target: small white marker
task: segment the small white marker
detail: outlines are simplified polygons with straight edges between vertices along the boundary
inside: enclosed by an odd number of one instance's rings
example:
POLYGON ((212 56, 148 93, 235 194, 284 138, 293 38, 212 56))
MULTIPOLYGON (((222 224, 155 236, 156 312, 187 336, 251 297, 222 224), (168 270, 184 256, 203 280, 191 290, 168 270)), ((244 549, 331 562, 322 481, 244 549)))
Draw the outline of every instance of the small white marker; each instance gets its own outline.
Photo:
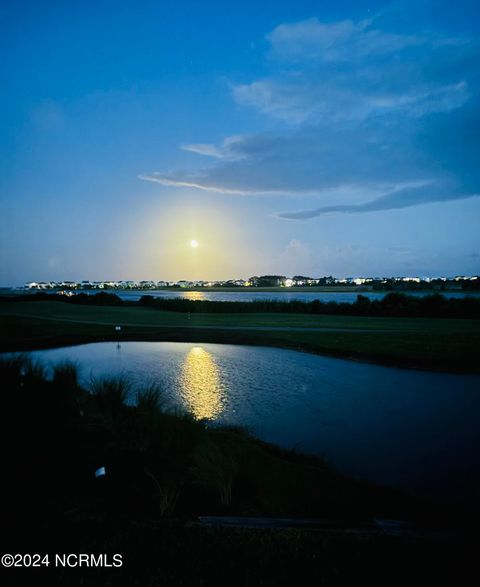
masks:
POLYGON ((117 331, 121 331, 122 326, 121 328, 121 326, 116 326, 115 329, 117 331))
POLYGON ((106 472, 105 467, 99 467, 95 472, 95 477, 97 478, 102 476, 106 476, 106 472))

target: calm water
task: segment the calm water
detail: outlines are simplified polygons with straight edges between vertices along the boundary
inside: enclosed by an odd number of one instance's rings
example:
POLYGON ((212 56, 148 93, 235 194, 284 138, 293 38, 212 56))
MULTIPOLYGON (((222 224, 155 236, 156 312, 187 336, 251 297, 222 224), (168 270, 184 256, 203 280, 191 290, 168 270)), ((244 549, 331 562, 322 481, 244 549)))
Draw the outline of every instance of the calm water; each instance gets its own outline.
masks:
POLYGON ((99 343, 31 353, 49 362, 70 359, 78 361, 84 383, 93 375, 126 374, 137 386, 153 382, 160 384, 170 405, 181 406, 197 416, 215 422, 247 426, 259 437, 283 446, 322 455, 343 471, 359 477, 441 495, 460 496, 470 492, 480 495, 477 484, 473 484, 472 475, 479 479, 480 465, 480 376, 439 374, 395 369, 271 348, 228 345, 155 342, 126 342, 119 347, 114 343, 99 343))
MULTIPOLYGON (((232 302, 240 301, 244 302, 269 300, 284 301, 299 300, 305 302, 316 300, 324 302, 355 302, 359 293, 373 300, 383 298, 388 292, 286 292, 261 292, 256 291, 234 292, 224 291, 220 292, 202 291, 155 290, 145 291, 131 290, 116 290, 111 293, 116 293, 121 299, 133 301, 139 300, 144 295, 150 295, 163 298, 180 298, 194 300, 227 301, 232 302)), ((443 294, 449 297, 460 298, 475 295, 479 296, 479 293, 466 293, 460 292, 450 292, 443 294)), ((425 292, 403 292, 412 295, 429 295, 442 292, 423 291, 425 292)), ((98 289, 87 293, 98 293, 98 289)))
MULTIPOLYGON (((86 294, 94 295, 103 291, 116 294, 123 300, 138 301, 142 296, 147 295, 164 298, 180 298, 194 300, 227 301, 233 302, 240 301, 244 302, 269 300, 284 301, 298 300, 306 302, 317 300, 324 302, 355 302, 359 293, 373 300, 383 298, 388 292, 320 292, 302 291, 290 292, 286 291, 278 292, 266 292, 250 290, 244 291, 222 291, 218 292, 210 291, 155 290, 83 290, 86 294)), ((480 292, 463 292, 405 291, 404 294, 422 296, 440 293, 450 298, 479 297, 480 292)), ((16 290, 12 293, 20 295, 33 292, 25 290, 16 290)), ((46 293, 56 293, 58 292, 46 290, 46 293)), ((11 290, 4 290, 11 294, 11 290)))

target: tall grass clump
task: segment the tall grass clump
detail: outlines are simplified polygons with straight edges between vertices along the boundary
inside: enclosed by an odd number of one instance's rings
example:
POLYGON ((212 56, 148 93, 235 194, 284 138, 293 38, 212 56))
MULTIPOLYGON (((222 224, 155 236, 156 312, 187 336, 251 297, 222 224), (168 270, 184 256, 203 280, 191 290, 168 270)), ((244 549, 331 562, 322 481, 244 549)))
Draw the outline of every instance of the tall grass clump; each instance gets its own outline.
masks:
POLYGON ((48 384, 47 369, 40 361, 33 359, 25 354, 19 354, 0 358, 0 383, 4 391, 3 396, 3 401, 4 407, 11 406, 23 411, 26 417, 33 406, 37 407, 42 402, 48 401, 48 396, 44 398, 43 393, 48 384))
POLYGON ((183 485, 183 481, 182 477, 172 472, 161 472, 153 473, 149 468, 145 467, 144 471, 147 477, 153 482, 154 490, 153 503, 162 518, 173 513, 183 485))
POLYGON ((45 381, 47 378, 47 368, 40 360, 36 360, 26 357, 23 363, 21 375, 26 379, 30 380, 45 381))
POLYGON ((57 402, 59 409, 63 409, 66 414, 78 414, 83 415, 83 410, 85 402, 84 392, 82 390, 79 383, 79 370, 78 366, 75 362, 66 360, 58 363, 53 366, 52 386, 52 392, 57 395, 57 402))
POLYGON ((67 389, 75 390, 79 387, 78 364, 72 361, 67 360, 62 362, 58 363, 53 366, 53 383, 67 389))
POLYGON ((131 383, 123 376, 111 377, 92 378, 90 382, 89 390, 92 395, 97 406, 102 416, 107 420, 110 425, 114 425, 117 420, 125 413, 128 399, 131 388, 131 383))
POLYGON ((7 388, 12 385, 17 385, 23 377, 26 369, 26 364, 28 360, 27 356, 23 354, 17 354, 13 355, 8 355, 0 358, 0 377, 2 382, 7 388))
POLYGON ((222 446, 214 442, 211 441, 200 444, 196 449, 194 455, 194 460, 195 464, 194 469, 196 475, 208 486, 217 491, 220 499, 220 503, 224 506, 230 505, 232 501, 232 492, 234 477, 238 471, 239 465, 236 456, 229 446, 222 446))
POLYGON ((155 384, 151 384, 151 385, 137 392, 137 407, 140 412, 147 413, 159 411, 162 412, 164 407, 164 403, 161 388, 155 384))

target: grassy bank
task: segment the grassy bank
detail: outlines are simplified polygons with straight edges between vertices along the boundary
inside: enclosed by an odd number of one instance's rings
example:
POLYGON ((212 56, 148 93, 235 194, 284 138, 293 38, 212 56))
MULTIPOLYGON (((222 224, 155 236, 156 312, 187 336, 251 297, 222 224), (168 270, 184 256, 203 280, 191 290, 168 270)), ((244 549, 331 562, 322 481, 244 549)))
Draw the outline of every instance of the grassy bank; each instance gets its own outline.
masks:
POLYGON ((478 348, 480 341, 480 321, 465 319, 408 318, 267 313, 213 314, 170 312, 137 305, 129 306, 85 306, 52 301, 35 301, 13 302, 0 302, 0 351, 24 350, 107 340, 134 340, 208 342, 275 346, 382 364, 412 368, 457 372, 479 373, 478 348), (120 332, 115 331, 116 324, 123 326, 120 332))
MULTIPOLYGON (((443 577, 446 571, 456 570, 457 555, 466 555, 469 542, 457 512, 406 496, 399 492, 343 477, 321 460, 288 452, 258 441, 239 429, 210 427, 183 414, 174 414, 162 402, 161 392, 154 388, 138 391, 136 404, 127 406, 128 381, 116 379, 92 381, 89 390, 79 387, 75 366, 68 364, 57 365, 50 377, 41 365, 19 357, 0 361, 0 376, 3 386, 1 421, 4 472, 2 510, 2 533, 9 552, 121 553, 126 564, 121 572, 116 569, 49 569, 59 584, 86 585, 277 585, 301 581, 302 585, 351 585, 363 577, 371 584, 385 584, 385 574, 398 567, 388 585, 409 577, 443 577), (197 516, 214 514, 244 516, 308 517, 330 521, 332 527, 365 528, 362 532, 325 532, 301 529, 212 528, 196 524, 197 516), (447 527, 455 538, 424 536, 388 536, 367 530, 375 517, 402 519, 434 532, 447 527), (95 478, 97 468, 104 467, 107 475, 95 478)), ((37 577, 46 577, 45 569, 33 569, 37 577)))

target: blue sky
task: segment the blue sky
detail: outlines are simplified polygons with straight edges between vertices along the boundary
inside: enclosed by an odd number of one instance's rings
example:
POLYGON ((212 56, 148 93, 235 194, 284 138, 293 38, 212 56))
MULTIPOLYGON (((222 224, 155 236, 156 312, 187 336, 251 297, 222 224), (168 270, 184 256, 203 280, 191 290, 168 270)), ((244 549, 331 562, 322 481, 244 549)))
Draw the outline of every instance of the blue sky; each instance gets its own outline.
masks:
POLYGON ((479 7, 474 1, 315 2, 198 2, 178 0, 174 2, 14 2, 0 6, 2 68, 0 101, 1 285, 53 279, 221 279, 267 273, 322 275, 445 275, 480 273, 480 74, 479 7), (201 243, 197 250, 188 246, 193 237, 201 243))

